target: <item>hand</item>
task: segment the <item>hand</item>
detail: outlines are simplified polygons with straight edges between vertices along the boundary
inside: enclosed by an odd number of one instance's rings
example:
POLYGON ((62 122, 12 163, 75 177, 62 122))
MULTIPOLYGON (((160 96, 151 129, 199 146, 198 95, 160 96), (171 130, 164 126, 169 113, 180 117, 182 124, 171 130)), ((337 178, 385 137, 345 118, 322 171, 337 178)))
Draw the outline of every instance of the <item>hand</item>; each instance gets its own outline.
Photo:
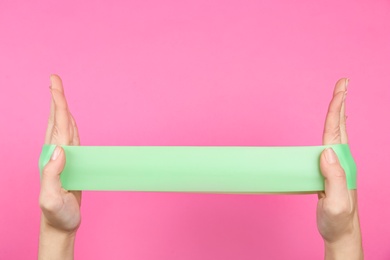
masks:
MULTIPOLYGON (((330 147, 322 152, 320 160, 320 168, 325 180, 325 191, 319 192, 318 197, 319 199, 317 207, 317 225, 320 233, 324 240, 325 246, 325 259, 363 259, 363 253, 361 239, 361 234, 358 214, 357 195, 356 189, 348 190, 345 173, 339 162, 338 157, 330 147)), ((348 143, 348 139, 346 129, 345 102, 347 91, 348 79, 340 79, 336 84, 326 118, 323 136, 323 145, 340 144, 344 144, 348 143)))
MULTIPOLYGON (((81 191, 68 191, 62 188, 60 180, 60 175, 65 165, 66 160, 64 151, 60 146, 56 146, 51 158, 42 171, 41 186, 39 201, 42 212, 39 255, 39 259, 58 259, 61 252, 61 259, 69 258, 73 258, 73 248, 74 238, 81 221, 80 207, 81 201, 81 191)), ((50 88, 52 96, 50 113, 45 140, 45 144, 68 145, 80 145, 77 126, 74 119, 69 110, 65 97, 61 79, 56 75, 50 76, 51 84, 50 88)))

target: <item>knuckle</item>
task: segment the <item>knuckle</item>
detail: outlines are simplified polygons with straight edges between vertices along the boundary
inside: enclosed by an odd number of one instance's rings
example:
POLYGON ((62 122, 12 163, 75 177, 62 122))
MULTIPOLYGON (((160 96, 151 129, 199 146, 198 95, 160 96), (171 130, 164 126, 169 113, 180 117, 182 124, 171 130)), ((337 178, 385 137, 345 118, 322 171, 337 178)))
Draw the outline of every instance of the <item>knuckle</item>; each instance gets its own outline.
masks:
POLYGON ((50 168, 50 167, 51 166, 47 165, 43 168, 42 173, 42 175, 45 176, 49 176, 51 171, 50 168))
POLYGON ((334 178, 336 178, 340 180, 346 180, 346 177, 345 172, 342 167, 337 167, 337 168, 333 170, 333 174, 334 178))
POLYGON ((45 164, 47 165, 43 168, 42 172, 42 176, 45 177, 53 175, 53 169, 50 164, 45 164))

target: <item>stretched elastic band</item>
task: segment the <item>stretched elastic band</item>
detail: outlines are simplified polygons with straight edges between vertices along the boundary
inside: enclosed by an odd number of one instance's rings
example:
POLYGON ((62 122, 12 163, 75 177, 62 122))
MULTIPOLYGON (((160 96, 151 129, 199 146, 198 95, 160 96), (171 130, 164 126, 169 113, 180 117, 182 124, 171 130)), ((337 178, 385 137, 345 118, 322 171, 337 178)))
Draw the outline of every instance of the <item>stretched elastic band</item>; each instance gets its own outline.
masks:
MULTIPOLYGON (((71 190, 134 191, 196 192, 227 193, 299 193, 312 192, 324 190, 324 180, 320 172, 319 160, 321 152, 327 147, 332 147, 336 153, 346 174, 348 189, 356 189, 356 166, 347 143, 327 146, 276 147, 224 146, 62 146, 66 155, 66 164, 60 178, 64 189, 71 190)), ((44 145, 39 161, 40 173, 49 160, 56 145, 44 145)))

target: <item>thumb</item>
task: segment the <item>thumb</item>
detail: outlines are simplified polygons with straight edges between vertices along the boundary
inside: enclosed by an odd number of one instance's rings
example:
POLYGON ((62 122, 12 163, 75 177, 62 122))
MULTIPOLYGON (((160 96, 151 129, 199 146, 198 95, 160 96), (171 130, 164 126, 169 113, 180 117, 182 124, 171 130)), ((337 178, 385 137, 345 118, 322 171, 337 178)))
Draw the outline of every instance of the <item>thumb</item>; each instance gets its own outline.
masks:
POLYGON ((42 192, 46 192, 53 193, 60 191, 61 185, 60 179, 60 175, 65 165, 66 160, 64 151, 62 147, 58 146, 56 146, 49 161, 42 170, 41 187, 42 192))
POLYGON ((322 153, 320 159, 320 169, 325 181, 325 195, 327 200, 335 206, 339 205, 341 203, 348 202, 349 195, 347 185, 346 176, 344 170, 340 164, 339 160, 336 154, 332 148, 326 148, 322 153))

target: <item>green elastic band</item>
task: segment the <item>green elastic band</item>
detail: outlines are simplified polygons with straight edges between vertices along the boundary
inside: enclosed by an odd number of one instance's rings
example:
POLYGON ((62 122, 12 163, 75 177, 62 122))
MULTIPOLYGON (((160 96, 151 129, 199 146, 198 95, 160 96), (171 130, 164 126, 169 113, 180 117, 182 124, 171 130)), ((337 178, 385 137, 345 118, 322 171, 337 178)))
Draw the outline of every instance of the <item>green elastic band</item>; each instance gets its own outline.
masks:
MULTIPOLYGON (((332 147, 338 156, 341 164, 346 173, 348 189, 356 189, 356 166, 347 143, 327 146, 276 147, 224 146, 62 146, 66 155, 66 164, 61 174, 61 180, 63 188, 72 190, 144 191, 187 192, 242 193, 299 193, 312 192, 324 190, 324 180, 320 172, 319 160, 321 152, 327 147, 332 147)), ((40 173, 49 160, 56 145, 44 145, 39 161, 40 173)))

